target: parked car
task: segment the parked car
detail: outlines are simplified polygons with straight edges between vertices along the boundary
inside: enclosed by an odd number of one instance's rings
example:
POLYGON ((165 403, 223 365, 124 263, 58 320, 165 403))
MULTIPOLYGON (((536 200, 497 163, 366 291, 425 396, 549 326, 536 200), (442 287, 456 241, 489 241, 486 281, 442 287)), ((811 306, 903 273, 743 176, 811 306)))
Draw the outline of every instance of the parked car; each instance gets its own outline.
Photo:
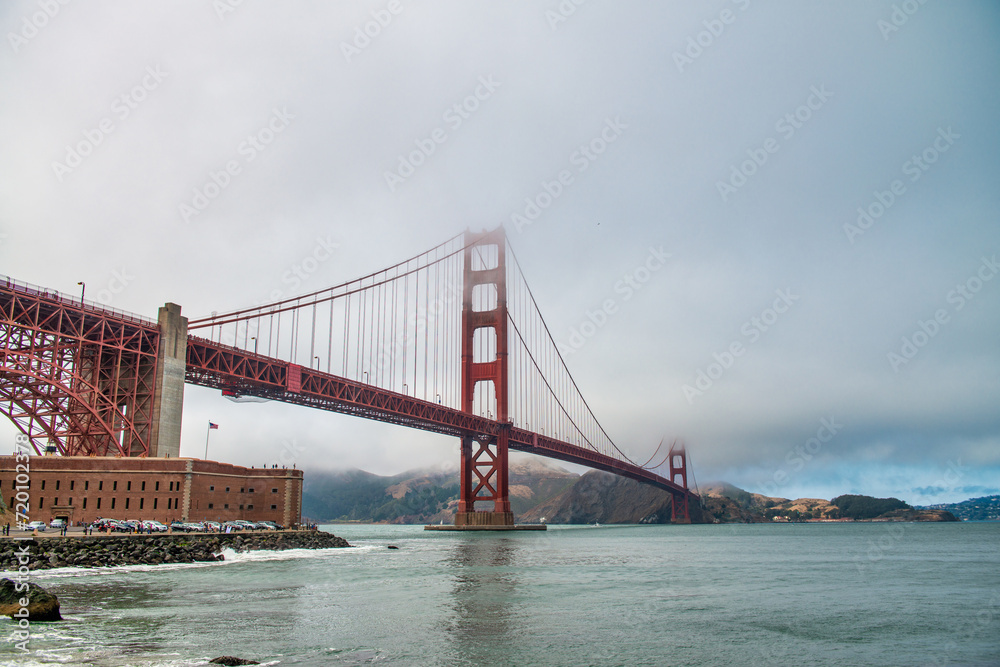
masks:
POLYGON ((221 530, 223 525, 218 522, 212 521, 205 521, 203 523, 206 529, 217 532, 221 530))
POLYGON ((31 530, 29 531, 37 530, 43 533, 46 529, 46 524, 42 521, 32 521, 25 525, 24 530, 31 530))
POLYGON ((165 532, 169 529, 165 525, 159 522, 155 521, 141 521, 139 526, 140 530, 145 531, 147 530, 153 532, 165 532))
POLYGON ((105 530, 109 532, 128 532, 128 527, 121 522, 117 520, 105 518, 99 518, 91 524, 91 525, 95 531, 105 530))
POLYGON ((203 523, 197 522, 189 522, 184 524, 187 528, 187 532, 205 532, 205 527, 203 523))
POLYGON ((228 521, 223 524, 223 530, 229 529, 231 531, 241 531, 245 528, 243 524, 235 521, 228 521))
POLYGON ((268 521, 262 521, 257 524, 268 530, 282 530, 281 526, 274 522, 268 521))
POLYGON ((50 522, 49 527, 60 530, 66 526, 66 521, 57 517, 50 522))
POLYGON ((173 521, 169 526, 170 529, 174 531, 187 532, 186 524, 182 522, 178 521, 173 521))

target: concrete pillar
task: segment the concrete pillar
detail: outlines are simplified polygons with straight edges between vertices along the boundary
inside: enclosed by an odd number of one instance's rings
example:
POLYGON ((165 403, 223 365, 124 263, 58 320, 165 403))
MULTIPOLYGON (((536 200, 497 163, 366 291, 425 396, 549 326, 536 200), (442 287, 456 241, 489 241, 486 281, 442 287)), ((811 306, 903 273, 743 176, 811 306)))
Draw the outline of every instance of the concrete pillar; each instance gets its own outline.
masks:
POLYGON ((187 318, 181 316, 181 308, 178 304, 168 303, 159 309, 158 319, 160 335, 155 382, 155 395, 152 417, 152 431, 149 455, 155 457, 178 457, 179 453, 186 365, 187 318))
POLYGON ((186 472, 183 493, 183 505, 182 522, 188 522, 190 519, 190 513, 193 470, 193 459, 186 460, 186 472))

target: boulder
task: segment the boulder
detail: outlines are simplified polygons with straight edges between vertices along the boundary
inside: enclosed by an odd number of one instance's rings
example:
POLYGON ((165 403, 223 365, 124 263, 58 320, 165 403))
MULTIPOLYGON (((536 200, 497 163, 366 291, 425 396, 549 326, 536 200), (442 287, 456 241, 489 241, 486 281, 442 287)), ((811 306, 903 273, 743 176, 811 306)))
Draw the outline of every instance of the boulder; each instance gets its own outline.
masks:
POLYGON ((21 610, 21 598, 27 598, 29 602, 27 606, 30 621, 58 621, 62 620, 59 609, 59 603, 57 597, 36 584, 27 582, 27 590, 18 591, 18 585, 15 581, 5 578, 0 581, 0 614, 14 617, 14 614, 21 610))
POLYGON ((230 656, 221 656, 210 661, 211 664, 215 664, 231 666, 250 665, 255 665, 260 664, 259 662, 230 656))

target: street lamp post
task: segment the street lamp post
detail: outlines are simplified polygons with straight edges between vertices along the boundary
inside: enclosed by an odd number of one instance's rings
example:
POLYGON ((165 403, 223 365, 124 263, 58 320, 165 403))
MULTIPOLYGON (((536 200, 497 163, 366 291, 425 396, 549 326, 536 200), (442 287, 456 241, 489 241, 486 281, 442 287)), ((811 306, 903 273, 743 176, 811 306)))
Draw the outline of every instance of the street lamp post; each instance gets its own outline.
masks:
POLYGON ((83 303, 85 294, 85 282, 81 281, 77 283, 81 287, 82 285, 81 294, 81 303, 83 303))

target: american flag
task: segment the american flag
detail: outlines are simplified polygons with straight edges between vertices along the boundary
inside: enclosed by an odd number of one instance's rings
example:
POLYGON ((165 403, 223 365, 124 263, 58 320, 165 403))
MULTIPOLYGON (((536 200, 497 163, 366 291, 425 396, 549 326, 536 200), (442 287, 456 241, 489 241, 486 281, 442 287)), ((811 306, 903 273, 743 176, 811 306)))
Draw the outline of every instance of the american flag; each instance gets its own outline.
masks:
POLYGON ((220 427, 216 424, 211 422, 209 422, 209 429, 212 430, 216 430, 220 427))

